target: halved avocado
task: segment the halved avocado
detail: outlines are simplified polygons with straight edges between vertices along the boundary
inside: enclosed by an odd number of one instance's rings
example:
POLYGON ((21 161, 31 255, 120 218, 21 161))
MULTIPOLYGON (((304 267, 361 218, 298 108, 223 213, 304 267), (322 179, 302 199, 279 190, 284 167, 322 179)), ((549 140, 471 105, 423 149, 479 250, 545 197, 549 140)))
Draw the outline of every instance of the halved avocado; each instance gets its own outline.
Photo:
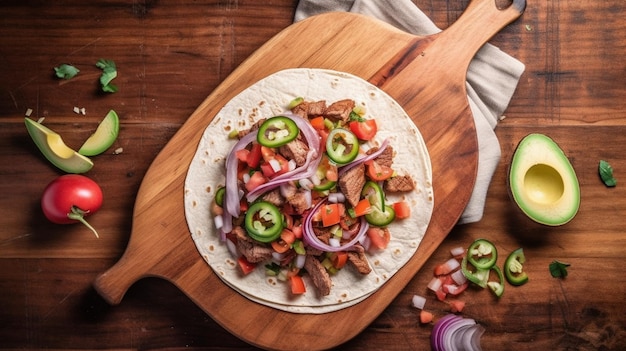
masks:
POLYGON ((514 153, 509 171, 509 180, 510 192, 514 200, 521 210, 531 219, 541 224, 552 226, 562 225, 570 221, 577 213, 580 203, 580 194, 579 183, 575 172, 570 162, 560 147, 548 136, 541 134, 536 133, 528 135, 520 141, 514 153))
POLYGON ((68 173, 84 173, 90 170, 93 166, 93 162, 88 158, 78 153, 66 145, 63 141, 60 135, 41 124, 28 118, 25 118, 25 123, 30 136, 43 154, 51 163, 60 169, 68 173))
POLYGON ((110 110, 98 126, 96 130, 85 142, 77 152, 85 156, 95 156, 104 152, 113 144, 117 137, 119 132, 119 119, 117 114, 114 110, 110 110))

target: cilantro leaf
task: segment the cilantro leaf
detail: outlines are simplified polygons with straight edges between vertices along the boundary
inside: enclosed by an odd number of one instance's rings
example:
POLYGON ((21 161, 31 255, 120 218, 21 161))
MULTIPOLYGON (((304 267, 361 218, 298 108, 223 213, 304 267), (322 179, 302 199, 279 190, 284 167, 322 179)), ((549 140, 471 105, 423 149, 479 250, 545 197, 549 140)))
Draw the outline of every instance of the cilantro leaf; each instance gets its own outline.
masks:
POLYGON ((118 91, 118 87, 110 82, 117 77, 117 71, 116 66, 114 61, 101 58, 95 65, 103 71, 100 77, 100 81, 101 87, 104 92, 108 92, 113 93, 118 91))
POLYGON ((568 273, 567 269, 570 265, 571 264, 561 262, 556 260, 555 260, 550 263, 549 268, 551 275, 555 278, 563 278, 567 277, 568 273))
POLYGON ((611 166, 608 162, 604 160, 600 160, 599 164, 599 168, 598 168, 600 176, 602 180, 607 187, 612 187, 616 186, 616 180, 613 175, 613 170, 611 166))
POLYGON ((55 73, 58 78, 60 78, 68 80, 72 78, 77 75, 80 71, 75 67, 71 65, 67 64, 63 64, 57 67, 54 67, 55 73))

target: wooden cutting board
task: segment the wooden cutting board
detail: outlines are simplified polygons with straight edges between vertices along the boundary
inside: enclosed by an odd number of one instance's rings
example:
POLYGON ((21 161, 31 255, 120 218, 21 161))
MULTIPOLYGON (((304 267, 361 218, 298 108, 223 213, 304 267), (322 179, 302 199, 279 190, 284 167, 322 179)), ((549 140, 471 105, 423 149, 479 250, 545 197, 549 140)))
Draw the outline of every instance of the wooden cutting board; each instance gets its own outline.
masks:
POLYGON ((110 304, 118 304, 129 287, 139 279, 148 276, 160 277, 173 283, 225 329, 251 344, 268 349, 328 349, 349 340, 369 325, 391 302, 420 268, 453 227, 467 204, 476 178, 478 151, 474 124, 466 96, 465 84, 467 67, 477 50, 498 31, 521 15, 525 7, 525 0, 515 0, 511 6, 502 10, 497 9, 494 0, 473 0, 458 21, 441 33, 425 37, 410 35, 379 21, 360 15, 345 13, 329 13, 313 17, 289 27, 270 40, 243 63, 202 103, 154 160, 143 180, 136 199, 131 237, 125 253, 115 265, 96 279, 95 288, 110 304), (432 160, 435 203, 433 216, 427 232, 414 257, 378 291, 361 303, 339 311, 317 315, 287 313, 251 302, 228 287, 216 276, 197 251, 185 221, 183 188, 187 170, 203 131, 223 105, 238 93, 262 78, 283 69, 296 67, 333 69, 357 75, 377 85, 398 101, 412 118, 425 139, 432 160))

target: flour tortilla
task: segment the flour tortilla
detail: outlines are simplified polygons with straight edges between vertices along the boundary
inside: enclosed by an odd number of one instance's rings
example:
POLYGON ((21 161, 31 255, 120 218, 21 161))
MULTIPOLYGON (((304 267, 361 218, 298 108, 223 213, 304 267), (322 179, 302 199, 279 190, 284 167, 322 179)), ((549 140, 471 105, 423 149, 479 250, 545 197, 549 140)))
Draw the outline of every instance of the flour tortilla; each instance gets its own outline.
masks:
POLYGON ((327 313, 348 307, 364 300, 393 276, 415 254, 429 223, 433 209, 432 170, 427 148, 419 131, 402 108, 386 93, 359 77, 337 71, 317 69, 288 69, 273 74, 259 81, 236 96, 221 109, 204 132, 187 174, 184 193, 185 213, 191 235, 200 254, 217 275, 231 288, 254 302, 288 312, 299 313, 327 313), (262 267, 244 277, 238 269, 236 259, 232 257, 224 243, 220 240, 209 209, 218 188, 224 185, 225 173, 225 160, 235 142, 227 136, 232 130, 244 130, 261 118, 267 118, 286 112, 286 105, 298 95, 309 101, 325 100, 329 103, 344 99, 353 99, 357 105, 365 108, 367 117, 376 119, 379 129, 376 140, 379 144, 387 137, 396 154, 394 158, 394 168, 400 174, 409 174, 416 182, 416 190, 409 193, 387 194, 389 204, 402 198, 410 202, 412 212, 409 218, 396 221, 389 226, 391 240, 387 249, 367 256, 373 271, 367 275, 361 275, 349 264, 336 275, 332 276, 333 285, 330 295, 321 297, 310 279, 305 274, 305 282, 308 288, 305 294, 297 296, 291 295, 288 283, 277 281, 276 277, 267 277, 262 267))

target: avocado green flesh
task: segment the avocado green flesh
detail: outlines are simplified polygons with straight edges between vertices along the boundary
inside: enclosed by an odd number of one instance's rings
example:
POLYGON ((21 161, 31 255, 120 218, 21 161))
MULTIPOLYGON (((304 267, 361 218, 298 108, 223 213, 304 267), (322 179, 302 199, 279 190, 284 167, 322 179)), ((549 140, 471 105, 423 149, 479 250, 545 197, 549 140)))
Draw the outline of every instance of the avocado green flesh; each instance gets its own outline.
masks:
POLYGON ((103 120, 101 121, 96 130, 85 142, 77 152, 85 156, 95 156, 104 152, 113 144, 117 137, 119 132, 119 118, 114 110, 110 110, 103 120))
POLYGON ((551 139, 545 135, 535 133, 527 136, 520 142, 513 156, 510 168, 509 177, 510 191, 514 200, 522 211, 531 219, 541 224, 555 226, 562 225, 570 221, 577 213, 580 203, 580 191, 577 176, 570 162, 559 146, 551 139))
POLYGON ((65 145, 60 135, 39 123, 25 117, 25 123, 28 131, 31 137, 44 156, 54 165, 60 169, 68 173, 84 173, 90 170, 93 166, 93 162, 88 158, 82 155, 65 145))

